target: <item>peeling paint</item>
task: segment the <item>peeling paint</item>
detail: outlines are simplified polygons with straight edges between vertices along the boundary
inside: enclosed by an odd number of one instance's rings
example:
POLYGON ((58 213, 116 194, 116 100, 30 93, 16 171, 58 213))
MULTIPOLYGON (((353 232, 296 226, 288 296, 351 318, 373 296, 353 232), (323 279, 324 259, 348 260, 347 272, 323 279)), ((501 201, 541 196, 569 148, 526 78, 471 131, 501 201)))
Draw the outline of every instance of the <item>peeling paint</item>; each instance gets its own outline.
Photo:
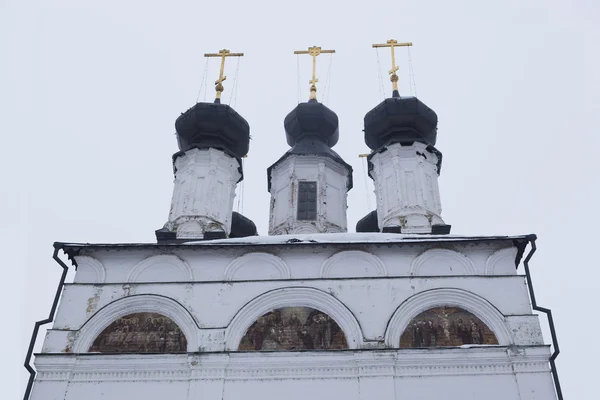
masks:
POLYGON ((94 295, 87 300, 87 305, 86 312, 87 314, 94 313, 96 310, 99 299, 102 293, 102 288, 97 286, 94 290, 94 295))
POLYGON ((77 336, 76 332, 69 332, 67 336, 67 342, 65 348, 61 351, 64 353, 71 353, 72 351, 76 336, 77 336))

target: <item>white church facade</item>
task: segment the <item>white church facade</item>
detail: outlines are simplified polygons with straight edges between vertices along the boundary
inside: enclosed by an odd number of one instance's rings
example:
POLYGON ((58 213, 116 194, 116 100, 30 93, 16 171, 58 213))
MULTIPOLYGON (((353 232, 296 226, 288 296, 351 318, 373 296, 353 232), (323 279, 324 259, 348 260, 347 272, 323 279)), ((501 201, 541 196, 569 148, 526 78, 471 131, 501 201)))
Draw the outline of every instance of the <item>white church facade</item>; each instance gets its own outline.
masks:
MULTIPOLYGON (((554 362, 556 354, 542 336, 527 263, 535 250, 535 235, 474 237, 450 234, 450 227, 442 219, 438 178, 443 154, 436 148, 437 115, 420 100, 395 93, 365 115, 365 142, 373 151, 368 157, 369 173, 374 182, 378 207, 357 224, 356 233, 348 233, 346 214, 348 191, 352 189, 352 168, 332 149, 339 137, 337 115, 317 101, 313 75, 310 101, 298 105, 283 121, 290 150, 266 171, 271 195, 269 236, 258 236, 253 221, 233 211, 234 188, 243 178, 241 158, 248 152, 249 126, 239 114, 219 101, 223 78, 220 74, 215 103, 197 103, 176 120, 179 151, 173 157, 175 180, 171 209, 164 227, 156 231, 157 243, 91 244, 55 243, 55 249, 67 255, 76 269, 74 281, 60 286, 52 326, 47 332, 41 352, 35 355, 35 369, 25 397, 35 400, 215 399, 358 400, 443 399, 532 400, 562 399, 554 362)), ((315 47, 306 52, 315 58, 321 50, 315 47)))

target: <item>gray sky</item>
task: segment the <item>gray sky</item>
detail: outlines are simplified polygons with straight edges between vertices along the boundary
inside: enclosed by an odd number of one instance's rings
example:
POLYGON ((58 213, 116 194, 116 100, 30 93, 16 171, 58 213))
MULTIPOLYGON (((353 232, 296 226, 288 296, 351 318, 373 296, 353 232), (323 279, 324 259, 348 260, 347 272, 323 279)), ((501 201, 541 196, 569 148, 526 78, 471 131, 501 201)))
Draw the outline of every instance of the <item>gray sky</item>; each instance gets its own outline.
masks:
MULTIPOLYGON (((298 62, 302 102, 308 98, 310 58, 293 56, 292 51, 314 45, 337 49, 334 56, 321 55, 318 65, 322 101, 330 59, 329 94, 324 101, 340 118, 340 143, 334 148, 355 170, 355 186, 349 196, 349 227, 369 211, 360 154, 367 151, 362 134, 362 116, 382 100, 379 73, 387 74, 390 53, 380 49, 381 66, 371 45, 391 38, 414 42, 411 53, 418 96, 439 115, 438 149, 445 155, 440 182, 444 219, 456 234, 539 234, 538 249, 532 263, 537 302, 553 309, 561 348, 558 365, 566 399, 595 399, 598 345, 590 345, 600 326, 591 306, 599 277, 596 232, 600 199, 597 172, 600 71, 600 3, 593 0, 553 1, 371 1, 358 3, 335 1, 160 1, 0 0, 0 114, 1 212, 4 282, 1 295, 5 310, 0 370, 7 383, 0 385, 1 398, 20 398, 28 376, 22 364, 35 320, 46 318, 61 270, 51 258, 53 241, 104 242, 150 242, 167 217, 172 191, 171 155, 177 150, 173 126, 177 116, 195 103, 206 63, 203 54, 224 48, 247 53, 239 65, 235 109, 251 123, 251 150, 245 162, 244 214, 256 223, 261 234, 267 233, 269 196, 266 186, 266 168, 287 150, 282 119, 298 102, 298 62)), ((407 50, 398 50, 402 95, 410 94, 407 50)), ((224 100, 230 102, 237 61, 227 61, 224 100)), ((219 62, 209 62, 207 100, 211 100, 219 62)), ((385 75, 383 84, 387 95, 392 91, 385 75)))

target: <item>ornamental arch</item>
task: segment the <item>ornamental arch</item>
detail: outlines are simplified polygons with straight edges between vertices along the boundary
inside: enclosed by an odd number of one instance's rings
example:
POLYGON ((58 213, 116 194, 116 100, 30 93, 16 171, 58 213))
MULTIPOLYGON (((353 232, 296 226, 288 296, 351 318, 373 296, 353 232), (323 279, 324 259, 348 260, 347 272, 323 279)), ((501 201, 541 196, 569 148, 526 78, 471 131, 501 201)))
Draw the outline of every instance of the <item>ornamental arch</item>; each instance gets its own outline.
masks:
POLYGON ((180 327, 170 318, 162 314, 151 312, 138 312, 119 317, 114 321, 97 336, 87 352, 114 353, 174 353, 187 351, 187 340, 180 327))
POLYGON ((387 276, 387 271, 385 266, 381 260, 373 254, 363 251, 349 250, 337 253, 328 258, 322 265, 320 274, 321 278, 367 277, 380 277, 387 276))
POLYGON ((242 255, 231 262, 225 269, 225 281, 252 280, 288 279, 292 276, 289 268, 281 258, 271 254, 262 252, 253 252, 242 255))
POLYGON ((247 330, 243 337, 237 350, 242 351, 283 351, 306 350, 334 350, 347 349, 348 345, 344 333, 335 320, 322 311, 308 307, 282 307, 268 312, 259 317, 247 330))
POLYGON ((517 254, 517 247, 507 247, 499 250, 490 255, 487 260, 485 270, 486 275, 516 275, 516 269, 515 262, 517 254))
POLYGON ((422 312, 410 320, 400 337, 399 346, 401 348, 453 347, 467 345, 497 345, 498 341, 495 335, 486 324, 473 314, 459 307, 447 306, 434 307, 422 312))
POLYGON ((411 267, 411 276, 441 276, 464 275, 476 275, 476 269, 472 261, 462 253, 452 250, 447 249, 434 248, 425 251, 413 260, 411 267))
MULTIPOLYGON (((358 322, 350 310, 336 298, 330 294, 317 289, 304 287, 286 287, 267 292, 253 299, 240 309, 227 328, 225 335, 226 340, 225 349, 232 351, 240 349, 254 350, 254 347, 250 348, 250 341, 247 336, 249 329, 256 325, 260 318, 270 318, 276 326, 279 318, 291 319, 294 325, 299 323, 293 319, 298 319, 301 327, 308 322, 308 318, 317 319, 316 323, 329 326, 330 332, 322 335, 333 335, 326 338, 338 337, 334 344, 318 335, 314 336, 312 340, 331 344, 319 346, 327 348, 344 348, 357 349, 363 341, 362 332, 358 322), (291 314, 295 312, 288 308, 297 308, 295 318, 291 314), (341 339, 339 332, 344 335, 345 347, 341 339), (276 310, 280 310, 278 316, 276 310), (303 309, 301 314, 299 309, 303 309)), ((308 348, 303 343, 302 348, 308 348)))
POLYGON ((127 283, 142 282, 171 282, 194 281, 193 271, 190 266, 178 256, 171 254, 163 254, 151 256, 143 260, 133 267, 127 279, 127 283))
POLYGON ((106 275, 106 270, 103 264, 97 259, 93 257, 80 255, 82 256, 75 256, 74 258, 77 265, 77 272, 75 276, 75 283, 96 283, 100 284, 105 283, 106 275))
MULTIPOLYGON (((155 295, 135 295, 114 301, 101 309, 85 323, 77 333, 73 346, 73 353, 85 353, 89 351, 100 351, 105 350, 111 352, 110 348, 118 344, 130 343, 130 348, 139 345, 138 349, 145 349, 149 352, 166 352, 169 337, 171 341, 168 346, 169 351, 183 351, 192 352, 198 350, 198 325, 187 309, 171 298, 155 295), (109 336, 119 328, 123 334, 124 326, 134 324, 142 326, 139 328, 156 334, 148 335, 156 341, 148 344, 148 337, 143 344, 135 341, 133 335, 121 337, 115 335, 109 336), (147 318, 158 318, 164 318, 154 322, 155 327, 145 325, 147 318), (138 321, 132 321, 135 317, 138 321)), ((126 333, 130 333, 132 329, 128 327, 126 333)), ((127 346, 120 349, 127 350, 127 346)))
MULTIPOLYGON (((429 290, 412 296, 398 307, 388 323, 385 336, 386 346, 390 348, 398 348, 401 343, 401 337, 411 322, 421 321, 427 322, 426 316, 421 314, 434 309, 447 307, 449 313, 462 311, 472 315, 477 319, 476 324, 486 326, 495 337, 497 344, 505 346, 511 344, 511 336, 506 326, 504 316, 491 304, 483 298, 475 294, 461 289, 451 288, 429 290)), ((492 340, 488 333, 487 339, 491 345, 492 340)), ((458 323, 456 314, 453 322, 458 323)), ((462 321, 466 324, 470 324, 470 321, 462 321)), ((408 340, 404 337, 404 343, 408 340)))

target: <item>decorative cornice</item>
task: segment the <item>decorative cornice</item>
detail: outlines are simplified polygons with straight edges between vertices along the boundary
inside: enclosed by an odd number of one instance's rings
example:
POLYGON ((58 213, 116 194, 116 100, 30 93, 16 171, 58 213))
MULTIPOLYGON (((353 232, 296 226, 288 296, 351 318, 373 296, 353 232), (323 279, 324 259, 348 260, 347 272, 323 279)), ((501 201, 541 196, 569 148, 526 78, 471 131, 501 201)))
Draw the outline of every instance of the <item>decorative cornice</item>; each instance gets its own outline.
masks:
POLYGON ((365 351, 271 353, 225 353, 208 355, 194 354, 164 355, 75 355, 58 357, 40 355, 35 359, 38 372, 38 381, 67 381, 88 382, 111 381, 139 381, 242 380, 341 379, 354 379, 362 377, 410 377, 498 375, 518 373, 549 373, 549 349, 545 346, 529 347, 526 354, 515 354, 509 347, 494 346, 456 349, 365 351))

